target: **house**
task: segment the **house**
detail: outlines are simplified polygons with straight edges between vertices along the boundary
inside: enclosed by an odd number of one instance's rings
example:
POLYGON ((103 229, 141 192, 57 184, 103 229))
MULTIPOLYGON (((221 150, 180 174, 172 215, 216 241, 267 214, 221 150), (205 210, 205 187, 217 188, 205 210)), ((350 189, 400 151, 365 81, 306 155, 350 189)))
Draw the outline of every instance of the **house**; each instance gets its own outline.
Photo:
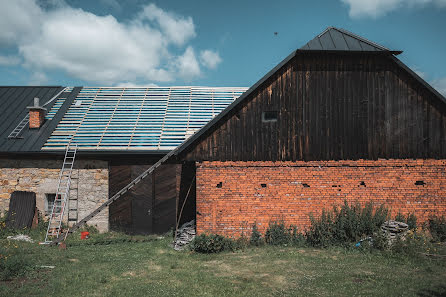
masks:
MULTIPOLYGON (((247 88, 214 87, 169 87, 123 88, 64 87, 58 86, 36 87, 5 87, 0 87, 0 103, 3 119, 0 125, 0 211, 8 209, 10 195, 16 191, 26 191, 35 193, 37 207, 43 215, 49 215, 56 193, 66 145, 77 145, 77 154, 75 159, 70 191, 69 211, 65 211, 65 221, 71 224, 78 221, 87 215, 151 165, 189 137, 243 93, 247 88)), ((133 188, 120 199, 101 212, 88 223, 101 230, 118 229, 130 232, 155 233, 165 232, 174 227, 176 221, 177 203, 195 173, 185 164, 165 164, 156 170, 154 174, 133 188)))
POLYGON ((248 235, 254 223, 262 232, 273 220, 281 220, 304 229, 310 225, 309 214, 319 215, 322 210, 347 201, 364 203, 370 201, 375 205, 386 205, 394 215, 398 212, 405 214, 414 213, 421 223, 431 215, 446 215, 446 99, 396 57, 402 51, 394 51, 342 29, 330 27, 300 48, 294 51, 252 87, 179 147, 171 159, 190 166, 196 171, 196 187, 190 198, 189 207, 197 207, 189 212, 196 212, 197 233, 209 232, 232 236, 248 235))

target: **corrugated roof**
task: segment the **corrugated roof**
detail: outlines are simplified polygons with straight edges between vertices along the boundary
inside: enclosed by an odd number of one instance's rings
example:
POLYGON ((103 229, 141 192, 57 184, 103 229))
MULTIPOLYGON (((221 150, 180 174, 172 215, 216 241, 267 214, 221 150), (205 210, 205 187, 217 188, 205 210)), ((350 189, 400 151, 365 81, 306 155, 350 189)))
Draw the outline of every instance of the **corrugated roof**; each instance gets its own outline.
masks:
POLYGON ((124 151, 128 150, 149 151, 164 151, 173 149, 198 130, 240 96, 248 88, 232 87, 159 87, 137 88, 84 87, 79 93, 55 129, 41 149, 46 151, 63 150, 68 143, 77 144, 80 151, 124 151))
POLYGON ((352 51, 391 51, 383 46, 382 46, 348 31, 343 29, 333 27, 329 27, 299 49, 304 50, 329 50, 352 51))

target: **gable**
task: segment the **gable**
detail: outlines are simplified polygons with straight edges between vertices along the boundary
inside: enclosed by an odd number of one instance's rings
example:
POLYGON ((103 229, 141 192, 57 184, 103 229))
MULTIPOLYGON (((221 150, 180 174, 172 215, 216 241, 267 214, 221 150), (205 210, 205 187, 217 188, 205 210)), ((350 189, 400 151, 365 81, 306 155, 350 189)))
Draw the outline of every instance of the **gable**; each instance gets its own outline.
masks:
POLYGON ((337 53, 298 53, 273 74, 238 105, 227 112, 225 116, 211 126, 196 140, 179 149, 181 159, 192 161, 217 160, 268 160, 273 161, 398 158, 446 158, 446 105, 433 93, 395 62, 394 57, 387 53, 378 54, 341 52, 337 53), (279 114, 276 122, 262 122, 262 112, 273 111, 279 114))

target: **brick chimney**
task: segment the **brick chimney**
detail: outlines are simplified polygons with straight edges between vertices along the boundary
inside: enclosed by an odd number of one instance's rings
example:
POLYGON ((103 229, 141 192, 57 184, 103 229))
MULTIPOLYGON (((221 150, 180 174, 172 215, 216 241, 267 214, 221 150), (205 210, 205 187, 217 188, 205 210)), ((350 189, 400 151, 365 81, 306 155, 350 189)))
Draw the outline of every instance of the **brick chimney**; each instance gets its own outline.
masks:
POLYGON ((39 129, 42 125, 45 119, 45 115, 47 110, 41 106, 40 105, 39 98, 35 97, 37 98, 34 98, 34 106, 31 106, 27 107, 29 110, 29 128, 32 129, 39 129))

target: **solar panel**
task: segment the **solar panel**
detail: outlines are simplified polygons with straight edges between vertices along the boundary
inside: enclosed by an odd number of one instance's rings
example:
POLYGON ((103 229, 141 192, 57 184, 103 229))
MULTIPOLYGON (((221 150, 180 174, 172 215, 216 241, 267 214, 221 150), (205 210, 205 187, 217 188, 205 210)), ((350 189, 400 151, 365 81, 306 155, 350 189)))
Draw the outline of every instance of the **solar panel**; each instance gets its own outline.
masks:
MULTIPOLYGON (((78 95, 43 147, 42 150, 62 150, 69 144, 77 144, 79 150, 169 150, 175 148, 223 110, 243 93, 248 88, 234 87, 156 87, 140 88, 84 87, 78 95)), ((48 113, 47 118, 51 120, 66 98, 58 98, 52 109, 48 113)))

